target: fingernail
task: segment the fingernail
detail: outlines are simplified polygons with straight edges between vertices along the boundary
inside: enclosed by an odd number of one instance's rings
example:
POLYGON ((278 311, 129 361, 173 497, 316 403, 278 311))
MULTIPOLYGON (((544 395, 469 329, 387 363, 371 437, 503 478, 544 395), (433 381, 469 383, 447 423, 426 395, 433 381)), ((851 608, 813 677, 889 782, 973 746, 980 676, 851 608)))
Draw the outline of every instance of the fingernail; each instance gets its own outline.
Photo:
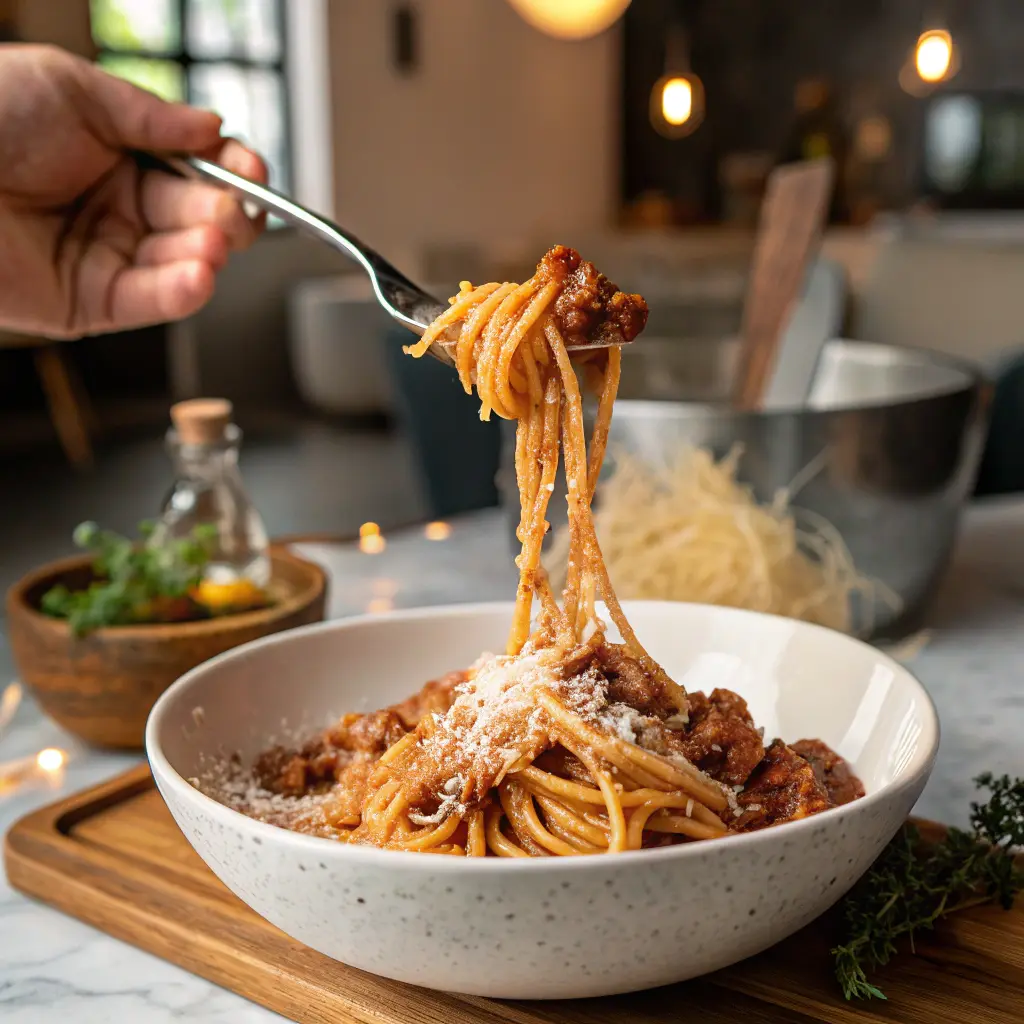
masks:
POLYGON ((252 201, 243 201, 242 205, 243 213, 251 220, 255 220, 260 215, 261 211, 259 207, 252 201))

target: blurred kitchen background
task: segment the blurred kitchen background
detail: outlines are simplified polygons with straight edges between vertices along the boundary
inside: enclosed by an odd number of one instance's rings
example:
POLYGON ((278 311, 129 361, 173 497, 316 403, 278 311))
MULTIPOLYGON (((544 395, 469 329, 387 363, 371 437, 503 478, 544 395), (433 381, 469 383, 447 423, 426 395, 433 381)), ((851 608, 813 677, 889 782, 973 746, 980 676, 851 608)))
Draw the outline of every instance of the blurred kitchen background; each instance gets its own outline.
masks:
MULTIPOLYGON (((671 372, 630 363, 625 390, 697 398, 714 379, 720 340, 737 332, 756 215, 766 175, 780 161, 831 153, 840 170, 824 251, 845 277, 845 336, 927 347, 1002 372, 1024 339, 1024 66, 1019 59, 1024 7, 1018 0, 862 0, 858 4, 798 0, 213 0, 0 0, 0 39, 60 44, 162 95, 218 110, 229 130, 267 155, 276 185, 343 224, 444 297, 461 279, 521 278, 552 242, 574 245, 623 287, 644 293, 653 309, 647 337, 672 343, 671 372)), ((495 503, 498 430, 476 423, 475 407, 441 365, 414 365, 400 354, 402 335, 371 302, 367 282, 340 255, 279 225, 224 272, 213 304, 188 323, 69 343, 0 335, 0 582, 68 549, 73 526, 87 517, 124 532, 157 510, 173 474, 162 447, 170 403, 198 395, 230 398, 245 436, 241 468, 271 533, 348 534, 368 519, 389 527, 495 503), (482 474, 463 477, 467 451, 482 474)))

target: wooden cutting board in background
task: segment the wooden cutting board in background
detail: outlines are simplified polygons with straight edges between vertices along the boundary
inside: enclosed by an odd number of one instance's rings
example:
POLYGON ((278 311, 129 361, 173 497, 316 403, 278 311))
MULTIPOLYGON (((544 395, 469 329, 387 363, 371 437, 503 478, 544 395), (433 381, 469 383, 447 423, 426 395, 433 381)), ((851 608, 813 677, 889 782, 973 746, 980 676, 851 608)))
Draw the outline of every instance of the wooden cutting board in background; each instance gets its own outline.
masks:
POLYGON ((837 994, 828 951, 832 941, 830 921, 821 921, 762 955, 699 981, 627 996, 575 1002, 515 1003, 446 995, 383 980, 335 962, 293 941, 245 906, 220 883, 186 842, 156 791, 147 767, 141 768, 26 817, 8 833, 5 850, 7 873, 14 887, 127 942, 162 957, 301 1024, 669 1024, 974 1024, 1018 1024, 1024 1020, 1024 911, 977 907, 942 925, 939 933, 918 944, 918 955, 902 957, 877 978, 889 997, 888 1002, 846 1003, 837 994))
MULTIPOLYGON (((817 251, 825 224, 832 194, 835 170, 833 161, 826 157, 780 166, 770 174, 760 213, 752 264, 744 305, 739 360, 734 383, 733 404, 739 410, 755 410, 761 408, 765 392, 777 364, 778 352, 806 279, 808 268, 817 251)), ((825 338, 797 337, 789 340, 795 345, 807 344, 818 349, 802 361, 795 352, 789 360, 798 371, 803 362, 809 362, 812 370, 825 338)))

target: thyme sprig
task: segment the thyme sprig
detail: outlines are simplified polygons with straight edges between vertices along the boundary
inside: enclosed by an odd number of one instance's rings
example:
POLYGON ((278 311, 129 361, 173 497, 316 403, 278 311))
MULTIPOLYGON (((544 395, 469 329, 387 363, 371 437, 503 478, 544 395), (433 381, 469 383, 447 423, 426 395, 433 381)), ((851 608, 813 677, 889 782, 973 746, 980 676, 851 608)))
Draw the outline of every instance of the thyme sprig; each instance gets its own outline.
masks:
POLYGON ((836 976, 846 999, 886 998, 881 989, 869 980, 869 975, 887 964, 905 941, 913 951, 914 935, 933 928, 940 919, 974 905, 995 901, 1008 910, 1024 884, 1024 872, 1014 857, 1024 846, 1024 780, 985 773, 974 780, 978 788, 989 793, 987 801, 971 803, 970 830, 951 828, 941 842, 926 842, 914 826, 905 825, 843 903, 844 942, 832 950, 836 976))

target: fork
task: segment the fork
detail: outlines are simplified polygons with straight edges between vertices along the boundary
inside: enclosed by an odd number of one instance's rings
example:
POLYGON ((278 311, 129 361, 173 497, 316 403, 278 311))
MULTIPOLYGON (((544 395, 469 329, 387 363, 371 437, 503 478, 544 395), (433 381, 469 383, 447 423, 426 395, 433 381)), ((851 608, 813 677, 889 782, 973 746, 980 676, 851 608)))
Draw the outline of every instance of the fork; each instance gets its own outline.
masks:
MULTIPOLYGON (((309 232, 358 263, 368 275, 377 301, 392 318, 419 336, 448 307, 414 283, 381 255, 334 222, 312 211, 272 188, 252 181, 209 161, 196 157, 163 157, 140 152, 136 157, 141 166, 190 179, 199 179, 219 185, 242 199, 296 227, 309 232)), ((450 366, 455 366, 451 341, 440 340, 429 348, 429 353, 450 366)), ((606 340, 572 345, 573 352, 606 347, 610 343, 606 340)))

